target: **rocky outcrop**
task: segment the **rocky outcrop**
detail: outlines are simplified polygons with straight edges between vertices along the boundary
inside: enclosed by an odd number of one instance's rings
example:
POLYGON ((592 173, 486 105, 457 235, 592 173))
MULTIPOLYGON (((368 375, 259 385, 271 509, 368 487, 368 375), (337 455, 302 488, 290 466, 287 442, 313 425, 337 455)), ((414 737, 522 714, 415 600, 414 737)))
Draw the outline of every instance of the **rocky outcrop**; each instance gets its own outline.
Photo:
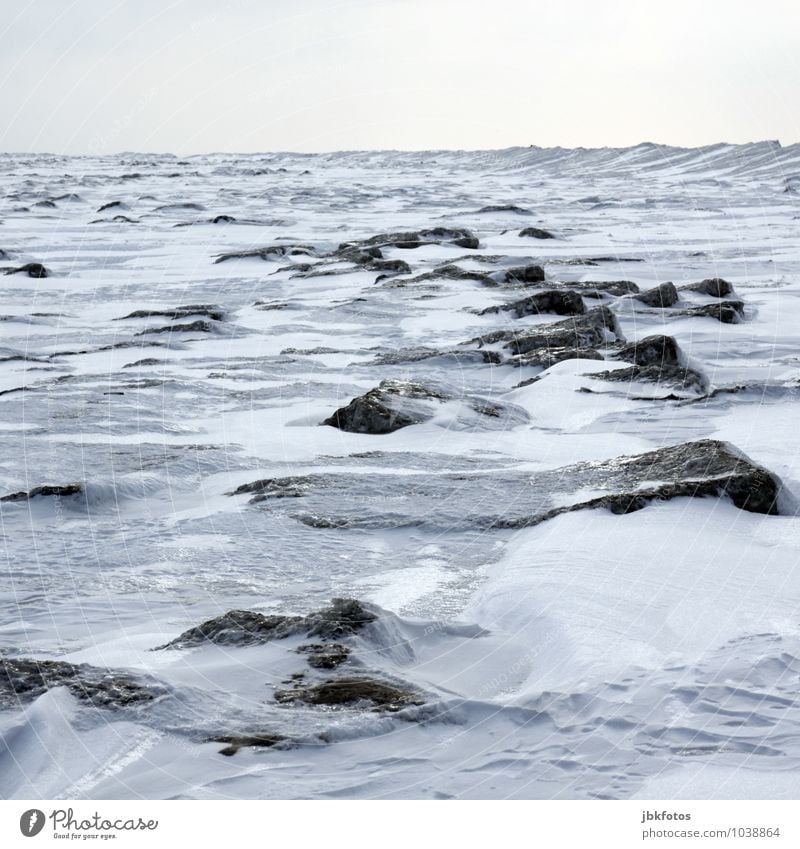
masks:
POLYGON ((520 215, 530 215, 531 211, 513 204, 497 204, 493 205, 488 205, 478 209, 476 214, 495 213, 508 212, 520 215))
POLYGON ((115 320, 121 320, 162 317, 174 320, 183 319, 195 315, 200 315, 215 321, 220 321, 224 320, 224 313, 220 308, 213 305, 203 304, 195 304, 191 305, 179 306, 170 310, 136 310, 115 320))
POLYGON ((546 239, 555 239, 554 235, 548 231, 540 228, 532 227, 528 227, 519 232, 519 237, 532 238, 543 240, 546 239))
POLYGON ((283 478, 268 478, 241 485, 234 490, 230 495, 252 494, 251 504, 270 498, 292 498, 304 496, 310 487, 309 477, 292 476, 283 478))
POLYGON ((633 281, 622 280, 618 281, 589 281, 567 282, 552 284, 555 286, 564 287, 578 291, 585 297, 599 298, 605 295, 619 297, 632 294, 636 294, 640 292, 639 286, 633 281))
POLYGON ((147 328, 134 334, 136 336, 165 333, 193 333, 198 332, 205 333, 209 333, 213 332, 213 326, 209 321, 203 320, 198 320, 193 322, 182 324, 176 324, 157 327, 147 328))
POLYGON ((348 405, 337 410, 321 423, 351 433, 387 434, 408 426, 425 421, 429 416, 427 409, 412 402, 416 400, 442 399, 444 396, 438 391, 409 381, 385 380, 379 386, 363 395, 353 399, 348 405))
POLYGON ((300 702, 309 705, 333 707, 344 707, 366 705, 377 711, 395 712, 412 705, 422 705, 425 701, 412 691, 366 677, 346 677, 335 679, 330 679, 308 687, 300 687, 290 690, 278 690, 275 694, 276 701, 282 704, 287 704, 300 702))
POLYGON ((503 311, 512 311, 517 318, 544 313, 553 313, 559 315, 581 315, 587 311, 580 295, 570 290, 547 290, 510 303, 484 309, 479 314, 497 313, 503 311))
POLYGON ((0 657, 0 707, 17 707, 22 703, 34 700, 48 690, 57 687, 65 687, 77 698, 103 708, 125 707, 151 701, 165 692, 163 688, 143 679, 137 678, 130 674, 83 664, 77 665, 62 661, 0 657))
POLYGON ((631 368, 595 373, 591 377, 619 382, 640 381, 660 383, 694 393, 704 392, 707 388, 707 379, 699 372, 685 366, 683 357, 676 341, 673 337, 662 335, 653 335, 627 345, 615 352, 614 357, 632 363, 631 368))
POLYGON ((394 247, 404 249, 414 249, 424 245, 435 244, 451 244, 462 248, 475 249, 479 248, 479 241, 469 230, 461 228, 436 227, 414 231, 384 233, 366 239, 343 243, 339 247, 339 251, 355 248, 382 247, 394 247))
POLYGON ((540 367, 546 369, 560 362, 573 359, 604 360, 603 356, 596 350, 592 348, 572 347, 562 347, 560 348, 544 348, 531 351, 525 354, 512 357, 509 361, 511 365, 521 366, 540 367))
POLYGON ((590 310, 581 315, 558 322, 533 327, 518 331, 499 331, 471 340, 467 345, 476 344, 480 347, 499 343, 513 355, 527 354, 540 349, 571 349, 594 348, 620 339, 614 314, 604 305, 590 310))
POLYGON ((653 501, 664 501, 679 497, 728 497, 738 509, 772 516, 779 513, 780 480, 725 442, 707 439, 668 447, 638 455, 621 457, 601 463, 582 464, 557 470, 561 478, 584 478, 586 487, 616 489, 606 495, 552 509, 526 519, 496 522, 493 526, 510 528, 531 526, 565 513, 577 510, 604 507, 617 514, 637 511, 653 501))
POLYGON ((235 259, 258 258, 264 260, 272 260, 288 256, 307 256, 316 257, 321 256, 314 246, 292 244, 273 245, 255 249, 221 254, 216 257, 215 264, 235 259))
POLYGON ((677 290, 673 283, 667 282, 658 286, 633 295, 633 297, 648 306, 659 308, 665 308, 673 306, 679 299, 677 290))
POLYGON ((333 599, 330 606, 303 616, 266 615, 246 610, 231 610, 184 632, 175 639, 157 648, 160 649, 182 649, 210 643, 229 646, 245 646, 280 640, 298 634, 330 640, 334 640, 356 633, 367 624, 376 620, 376 615, 357 600, 344 598, 333 599))
POLYGON ((500 405, 480 396, 465 395, 456 397, 442 390, 405 380, 384 380, 379 386, 356 398, 321 423, 347 432, 377 435, 389 434, 404 427, 430 420, 440 409, 443 402, 456 401, 463 405, 463 411, 469 416, 474 414, 496 420, 490 424, 481 417, 482 426, 493 429, 511 424, 519 424, 529 419, 523 410, 507 405, 500 405))
POLYGON ((338 667, 347 661, 351 653, 349 648, 339 643, 312 643, 299 646, 297 652, 305 655, 308 663, 312 668, 330 670, 338 667))
POLYGON ((219 750, 219 754, 227 756, 234 756, 241 748, 269 748, 288 743, 288 739, 282 735, 269 733, 260 734, 221 735, 208 738, 207 742, 226 743, 224 748, 219 750))
POLYGON ((502 282, 509 284, 513 286, 535 284, 540 283, 545 281, 545 273, 542 265, 532 264, 509 268, 502 272, 502 282))
POLYGON ((20 491, 0 497, 0 502, 8 502, 25 501, 40 497, 63 497, 76 495, 84 492, 84 485, 80 483, 74 483, 65 485, 44 485, 35 487, 29 491, 20 491))
POLYGON ((18 267, 8 269, 4 269, 4 274, 9 275, 24 273, 32 278, 46 278, 51 274, 46 267, 40 263, 28 263, 18 267))
POLYGON ((744 302, 737 300, 732 301, 724 301, 686 309, 677 314, 696 317, 712 317, 723 323, 733 324, 740 323, 744 318, 744 302))
POLYGON ((488 286, 496 286, 497 282, 488 274, 484 272, 464 269, 454 264, 447 264, 437 267, 430 271, 402 281, 399 281, 399 285, 404 286, 412 284, 431 281, 439 279, 456 280, 465 280, 476 281, 488 286))
POLYGON ((694 291, 714 297, 719 298, 725 298, 734 294, 734 289, 731 283, 721 278, 709 278, 694 284, 690 284, 680 287, 683 290, 694 291))

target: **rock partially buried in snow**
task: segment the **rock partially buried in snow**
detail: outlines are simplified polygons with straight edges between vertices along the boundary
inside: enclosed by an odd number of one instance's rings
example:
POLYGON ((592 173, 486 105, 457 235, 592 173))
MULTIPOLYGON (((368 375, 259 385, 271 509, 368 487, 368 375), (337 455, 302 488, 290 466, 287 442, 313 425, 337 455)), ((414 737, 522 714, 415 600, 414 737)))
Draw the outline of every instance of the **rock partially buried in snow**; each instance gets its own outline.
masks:
POLYGON ((219 754, 227 756, 234 756, 241 748, 271 748, 288 742, 287 738, 281 735, 269 733, 261 734, 221 735, 209 738, 207 742, 214 742, 227 744, 224 748, 219 750, 219 754))
POLYGON ((513 364, 522 365, 526 364, 525 355, 544 349, 548 351, 564 349, 571 350, 593 348, 621 340, 616 320, 612 312, 605 305, 590 310, 581 315, 558 322, 536 326, 522 330, 502 330, 479 337, 463 344, 483 346, 499 344, 513 355, 509 361, 513 364))
POLYGON ((385 380, 376 388, 354 399, 347 405, 337 410, 321 423, 351 433, 387 434, 408 426, 425 421, 428 416, 423 408, 407 402, 422 399, 442 399, 442 395, 435 391, 409 381, 385 380))
POLYGON ((721 278, 710 278, 693 284, 689 284, 680 288, 691 291, 696 291, 717 298, 725 298, 735 293, 731 283, 721 278))
POLYGON ((676 341, 673 337, 662 335, 653 335, 625 346, 614 354, 617 358, 634 364, 629 368, 591 374, 592 377, 616 382, 641 381, 665 384, 693 394, 704 392, 707 388, 708 382, 704 375, 693 369, 687 367, 676 341))
POLYGON ((321 255, 314 246, 293 244, 274 245, 248 250, 221 254, 216 257, 215 264, 235 259, 257 258, 263 260, 269 260, 298 255, 316 257, 321 255))
POLYGON ((138 680, 129 674, 83 664, 77 665, 61 661, 0 657, 0 707, 18 707, 20 703, 34 700, 51 688, 65 686, 78 700, 87 701, 96 706, 108 708, 129 706, 151 701, 165 691, 152 683, 138 680))
POLYGON ((287 704, 299 702, 316 706, 339 707, 355 706, 366 704, 379 711, 395 712, 409 706, 424 704, 424 700, 410 690, 404 689, 366 677, 346 677, 348 678, 330 679, 309 687, 290 690, 278 690, 275 694, 276 701, 282 704, 287 704))
MULTIPOLYGON (((634 486, 626 491, 613 493, 551 510, 544 514, 521 522, 499 523, 504 527, 520 527, 529 526, 564 513, 587 508, 604 507, 615 513, 629 513, 641 509, 651 502, 683 497, 726 496, 740 509, 750 512, 778 516, 781 484, 777 478, 726 443, 715 440, 700 440, 629 457, 621 457, 599 464, 580 464, 572 469, 600 472, 591 481, 592 486, 601 487, 617 477, 624 488, 626 479, 634 486)), ((570 469, 561 469, 561 474, 567 474, 570 469)))
POLYGON ((175 320, 186 318, 195 315, 199 315, 215 321, 223 321, 225 316, 222 309, 213 305, 205 304, 193 304, 162 310, 150 310, 144 309, 136 310, 115 320, 122 320, 146 318, 164 317, 175 320))
POLYGON ((375 614, 355 599, 338 598, 333 600, 331 606, 303 616, 265 615, 256 612, 244 610, 232 610, 186 631, 176 638, 158 649, 181 649, 209 643, 232 646, 247 646, 283 639, 298 634, 305 634, 326 639, 335 639, 355 633, 378 618, 375 614))
POLYGON ((477 210, 477 214, 508 212, 520 215, 530 215, 531 211, 513 204, 494 204, 485 206, 477 210))
POLYGON ((505 405, 500 405, 479 396, 465 396, 457 398, 442 390, 407 380, 384 380, 379 386, 351 400, 349 404, 337 410, 321 423, 347 432, 376 435, 388 434, 403 428, 430 420, 441 408, 443 403, 453 401, 462 402, 464 411, 497 420, 495 424, 480 425, 495 428, 506 420, 513 423, 527 422, 527 415, 521 410, 505 405))
POLYGON ((548 231, 540 228, 532 227, 528 227, 519 232, 519 237, 532 238, 543 240, 548 239, 555 239, 554 235, 548 231))
POLYGON ((29 491, 20 491, 0 497, 0 502, 8 502, 25 501, 40 497, 63 497, 76 495, 84 492, 84 485, 80 483, 74 483, 63 485, 44 485, 35 487, 29 491))
POLYGON ((21 273, 25 273, 32 278, 47 278, 50 273, 46 267, 40 263, 27 263, 27 264, 14 268, 7 269, 3 270, 6 275, 12 275, 21 273))
POLYGON ((587 311, 580 295, 570 290, 549 290, 526 297, 520 300, 498 306, 490 307, 480 311, 479 315, 509 311, 513 312, 517 318, 544 313, 553 313, 559 315, 581 315, 587 311))
POLYGON ((347 661, 351 653, 350 648, 338 643, 313 643, 299 646, 297 652, 305 655, 308 663, 312 668, 321 669, 334 669, 347 661))
MULTIPOLYGON (((724 442, 703 440, 665 447, 640 455, 618 457, 530 472, 511 469, 496 469, 468 474, 442 472, 372 473, 338 473, 327 486, 314 489, 303 502, 304 513, 293 512, 294 502, 278 501, 272 507, 300 522, 318 528, 366 529, 423 528, 442 531, 529 527, 566 512, 603 507, 616 512, 630 512, 654 501, 664 501, 679 497, 726 497, 737 507, 750 512, 778 515, 781 481, 724 442)), ((535 406, 538 387, 550 378, 546 376, 531 386, 514 390, 535 406)))
POLYGON ((451 244, 462 248, 475 249, 479 248, 479 241, 469 230, 462 228, 436 227, 414 231, 384 233, 366 239, 343 243, 339 247, 339 251, 355 248, 378 247, 395 247, 405 249, 414 249, 424 245, 439 244, 451 244))
POLYGON ((503 281, 510 284, 527 284, 545 282, 545 273, 542 265, 530 264, 529 265, 509 268, 503 274, 503 281))
POLYGON ((679 298, 677 290, 673 283, 667 282, 660 285, 642 292, 633 295, 633 297, 648 306, 660 308, 670 307, 676 303, 679 298))
POLYGON ((744 317, 744 302, 737 300, 735 301, 724 301, 717 303, 713 303, 697 307, 693 307, 679 312, 680 315, 707 317, 712 317, 723 323, 734 324, 740 323, 744 317))

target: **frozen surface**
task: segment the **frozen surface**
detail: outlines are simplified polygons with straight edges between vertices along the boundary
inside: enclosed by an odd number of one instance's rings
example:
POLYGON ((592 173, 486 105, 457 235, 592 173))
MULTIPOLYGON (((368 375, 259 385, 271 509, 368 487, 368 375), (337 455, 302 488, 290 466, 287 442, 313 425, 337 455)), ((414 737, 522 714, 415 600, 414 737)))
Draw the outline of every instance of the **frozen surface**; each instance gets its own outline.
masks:
POLYGON ((798 244, 800 148, 765 143, 686 150, 644 144, 632 149, 236 156, 0 157, 0 267, 43 263, 50 276, 0 275, 0 495, 80 483, 80 492, 0 502, 4 558, 0 597, 0 655, 89 664, 160 682, 159 696, 148 703, 97 708, 62 685, 0 710, 0 797, 347 798, 752 798, 791 797, 800 761, 800 432, 798 428, 800 255, 798 244), (674 497, 622 515, 599 507, 557 514, 557 509, 666 483, 606 473, 609 460, 700 440, 726 442, 783 482, 779 516, 746 511, 724 497, 674 497), (205 620, 233 609, 300 617, 341 596, 361 599, 378 618, 341 642, 351 654, 332 671, 310 668, 300 633, 256 645, 219 645, 152 651, 205 620), (590 357, 521 366, 504 342, 475 343, 497 331, 537 332, 565 316, 483 311, 543 290, 580 283, 586 310, 607 306, 615 318, 590 357), (410 688, 422 703, 396 711, 279 702, 282 688, 357 674, 410 688), (437 393, 405 404, 416 423, 382 434, 347 432, 320 423, 385 380, 408 381, 437 393), (615 357, 622 344, 657 334, 675 337, 682 367, 702 376, 698 384, 648 379, 615 357), (383 246, 382 261, 404 260, 406 274, 337 252, 340 243, 438 227, 469 229, 480 242, 477 249, 434 239, 416 248, 383 246), (720 300, 684 286, 709 278, 729 280, 744 316, 734 324, 690 312, 720 300), (672 280, 680 300, 666 310, 602 291, 601 284, 624 279, 644 290, 672 280), (222 755, 214 736, 279 734, 285 743, 222 755), (543 265, 546 282, 522 285, 506 278, 507 269, 543 265), (278 246, 284 250, 215 262, 220 255, 278 246), (555 239, 520 237, 525 227, 545 228, 555 239), (447 263, 475 275, 426 274, 447 263), (233 495, 237 488, 265 480, 278 483, 233 495))

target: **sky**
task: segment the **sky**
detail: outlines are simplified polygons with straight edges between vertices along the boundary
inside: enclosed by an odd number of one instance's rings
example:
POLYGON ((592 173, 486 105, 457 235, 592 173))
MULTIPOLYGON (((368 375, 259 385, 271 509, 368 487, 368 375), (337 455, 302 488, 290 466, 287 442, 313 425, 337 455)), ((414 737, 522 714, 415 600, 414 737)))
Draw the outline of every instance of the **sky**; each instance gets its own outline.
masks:
POLYGON ((637 0, 342 0, 13 0, 0 21, 0 151, 104 154, 125 151, 192 153, 230 151, 389 149, 482 149, 514 146, 621 147, 647 141, 684 146, 777 139, 784 145, 800 141, 800 2, 796 0, 637 0))

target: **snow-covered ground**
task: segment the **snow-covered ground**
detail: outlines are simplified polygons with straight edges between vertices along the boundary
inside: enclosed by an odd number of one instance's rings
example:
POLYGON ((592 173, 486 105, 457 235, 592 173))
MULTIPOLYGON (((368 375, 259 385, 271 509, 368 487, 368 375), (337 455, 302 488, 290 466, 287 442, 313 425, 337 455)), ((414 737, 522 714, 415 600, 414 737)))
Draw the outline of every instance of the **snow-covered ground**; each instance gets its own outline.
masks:
POLYGON ((0 275, 0 498, 0 518, 4 554, 0 600, 0 796, 10 798, 540 798, 787 797, 800 764, 800 427, 800 147, 765 143, 689 150, 650 145, 620 150, 513 149, 494 152, 369 153, 102 157, 0 156, 0 267, 43 263, 49 276, 0 275), (524 357, 511 336, 581 316, 485 310, 553 290, 575 290, 588 316, 605 322, 581 355, 550 364, 524 357), (682 454, 649 453, 702 440, 705 452, 727 451, 782 487, 770 515, 740 503, 727 483, 716 493, 686 491, 713 474, 682 454), (409 425, 383 434, 351 432, 321 423, 386 380, 406 389, 382 398, 409 425), (235 640, 192 639, 155 651, 197 625, 231 610, 309 618, 235 640), (397 687, 401 699, 312 703, 315 685, 353 679, 397 687), (381 258, 338 246, 377 235, 439 228, 469 230, 479 247, 452 244, 464 234, 430 233, 414 248, 379 239, 381 258), (674 337, 680 355, 668 374, 663 357, 643 373, 622 348, 653 334, 674 337), (315 631, 313 615, 339 597, 355 599, 368 621, 315 631), (602 289, 610 281, 632 281, 642 292, 671 280, 680 299, 666 308, 602 289), (683 286, 716 277, 731 282, 734 292, 721 298, 683 286), (109 704, 81 692, 94 674, 112 689, 109 704), (8 672, 20 658, 80 665, 57 667, 8 672), (524 281, 510 268, 543 265, 546 281, 524 281), (733 301, 733 323, 697 311, 733 301), (276 246, 290 249, 214 262, 220 255, 276 246), (141 689, 142 698, 119 697, 121 680, 141 689), (643 501, 624 513, 608 496, 643 501), (518 235, 535 226, 556 238, 518 235))

